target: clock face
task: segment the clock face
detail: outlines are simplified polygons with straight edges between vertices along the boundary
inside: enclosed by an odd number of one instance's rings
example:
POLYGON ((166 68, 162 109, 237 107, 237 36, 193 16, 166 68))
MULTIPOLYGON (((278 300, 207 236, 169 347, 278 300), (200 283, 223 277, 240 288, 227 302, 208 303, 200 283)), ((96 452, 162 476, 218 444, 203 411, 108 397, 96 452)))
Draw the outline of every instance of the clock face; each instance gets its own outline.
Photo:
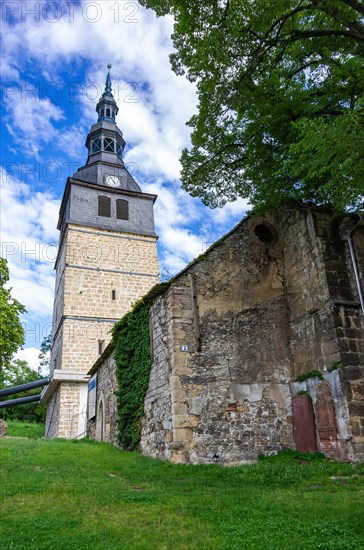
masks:
POLYGON ((112 175, 108 175, 107 177, 106 175, 105 182, 106 184, 112 187, 119 187, 120 185, 120 179, 118 176, 112 175))

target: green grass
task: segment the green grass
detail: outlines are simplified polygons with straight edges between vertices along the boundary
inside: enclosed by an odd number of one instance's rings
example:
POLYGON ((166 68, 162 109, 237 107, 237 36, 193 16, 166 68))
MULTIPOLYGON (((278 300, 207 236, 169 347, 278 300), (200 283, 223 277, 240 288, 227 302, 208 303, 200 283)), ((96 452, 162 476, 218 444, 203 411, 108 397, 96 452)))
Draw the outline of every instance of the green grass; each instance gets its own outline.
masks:
POLYGON ((364 483, 364 465, 344 464, 289 452, 274 459, 266 458, 256 464, 232 468, 209 466, 174 465, 149 459, 136 453, 120 451, 109 445, 87 441, 75 442, 60 440, 22 439, 5 439, 0 442, 1 504, 1 526, 0 545, 1 549, 68 550, 180 549, 259 550, 362 550, 364 546, 363 495, 364 483))
POLYGON ((40 423, 28 423, 15 420, 7 420, 7 435, 15 437, 22 437, 37 438, 44 437, 45 428, 44 424, 40 423))

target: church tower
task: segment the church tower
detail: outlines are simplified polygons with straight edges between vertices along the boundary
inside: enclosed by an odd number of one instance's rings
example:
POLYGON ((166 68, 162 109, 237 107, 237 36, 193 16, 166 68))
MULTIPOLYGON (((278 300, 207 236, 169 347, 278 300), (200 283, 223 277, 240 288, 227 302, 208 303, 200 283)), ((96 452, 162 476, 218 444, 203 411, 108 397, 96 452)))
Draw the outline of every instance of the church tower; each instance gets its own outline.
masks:
POLYGON ((85 436, 88 381, 87 373, 111 339, 110 329, 127 312, 134 303, 159 281, 159 275, 153 207, 157 196, 144 193, 124 165, 123 154, 125 143, 122 133, 115 121, 119 110, 112 93, 109 64, 105 90, 96 107, 98 120, 91 128, 86 141, 88 152, 87 163, 68 179, 64 193, 59 215, 58 228, 60 232, 59 250, 55 266, 56 272, 51 361, 51 382, 42 395, 42 402, 47 404, 46 437, 76 438, 85 436))

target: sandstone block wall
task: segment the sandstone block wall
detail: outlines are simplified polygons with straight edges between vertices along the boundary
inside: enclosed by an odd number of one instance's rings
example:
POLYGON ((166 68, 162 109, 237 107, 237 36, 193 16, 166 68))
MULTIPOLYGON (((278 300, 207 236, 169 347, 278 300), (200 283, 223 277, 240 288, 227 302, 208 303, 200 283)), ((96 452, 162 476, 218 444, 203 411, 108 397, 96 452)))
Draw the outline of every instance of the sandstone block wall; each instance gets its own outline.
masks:
MULTIPOLYGON (((316 414, 316 437, 319 445, 338 458, 363 459, 363 404, 364 327, 348 250, 337 221, 323 210, 303 208, 281 213, 263 220, 247 219, 224 239, 178 276, 167 291, 154 302, 151 309, 153 364, 146 401, 141 447, 146 455, 178 462, 235 464, 253 460, 261 453, 275 452, 284 447, 295 447, 292 411, 293 383, 298 375, 317 370, 324 372, 325 382, 317 387, 311 382, 304 385, 312 393, 316 414), (326 371, 336 363, 342 363, 342 368, 330 374, 326 371), (325 421, 338 427, 325 427, 325 421), (272 229, 270 237, 265 231, 272 229)), ((362 265, 364 256, 364 232, 362 227, 355 233, 354 244, 362 265)))
POLYGON ((171 379, 173 336, 167 305, 164 296, 157 299, 156 306, 150 311, 151 345, 151 358, 154 365, 159 365, 151 371, 148 391, 145 402, 145 413, 143 431, 143 437, 141 441, 141 448, 144 453, 156 458, 163 457, 170 460, 171 454, 172 432, 172 408, 171 379))
MULTIPOLYGON (((159 271, 155 237, 130 234, 69 224, 64 234, 58 259, 53 324, 53 341, 51 363, 51 374, 57 369, 87 373, 111 339, 111 331, 114 323, 122 317, 138 299, 142 297, 151 287, 159 281, 159 271)), ((49 437, 74 437, 78 435, 76 417, 85 416, 85 411, 79 409, 80 389, 61 382, 56 397, 49 402, 47 416, 49 425, 47 431, 49 437), (53 405, 56 398, 57 402, 53 413, 53 405)))
POLYGON ((86 406, 80 407, 80 383, 68 383, 62 382, 58 387, 52 396, 48 403, 47 410, 45 436, 50 438, 54 437, 67 438, 75 438, 79 436, 79 428, 80 420, 84 425, 86 421, 86 406))
POLYGON ((198 262, 191 266, 151 308, 153 327, 153 365, 145 409, 145 418, 141 443, 143 451, 152 456, 171 459, 176 462, 208 463, 215 462, 233 464, 254 460, 260 453, 273 451, 285 446, 293 446, 290 394, 287 383, 292 377, 289 341, 289 325, 283 280, 284 270, 282 250, 279 243, 271 247, 266 247, 251 235, 248 224, 242 224, 237 230, 198 262), (160 345, 160 334, 164 334, 164 347, 160 345))

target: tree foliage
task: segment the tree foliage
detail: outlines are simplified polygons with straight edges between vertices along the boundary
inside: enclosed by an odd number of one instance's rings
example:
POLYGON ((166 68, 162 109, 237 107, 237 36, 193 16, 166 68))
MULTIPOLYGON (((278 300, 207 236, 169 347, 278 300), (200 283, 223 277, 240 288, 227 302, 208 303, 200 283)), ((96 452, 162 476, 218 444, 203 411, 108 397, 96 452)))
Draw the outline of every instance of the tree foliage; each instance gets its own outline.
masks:
POLYGON ((40 347, 40 351, 38 357, 39 363, 38 374, 41 376, 48 376, 50 371, 50 353, 52 345, 52 335, 50 334, 44 338, 40 347))
MULTIPOLYGON (((42 378, 39 374, 29 367, 26 361, 22 360, 14 360, 4 368, 0 385, 0 389, 16 386, 30 382, 36 381, 42 378)), ((46 414, 46 406, 39 403, 29 403, 1 409, 1 417, 5 419, 19 420, 25 422, 44 422, 46 414)), ((40 394, 41 388, 35 388, 35 389, 8 396, 1 399, 3 401, 40 394)))
POLYGON ((11 296, 11 289, 5 287, 9 280, 9 272, 6 259, 0 258, 0 377, 3 370, 9 366, 13 355, 24 343, 24 329, 20 321, 19 316, 26 311, 25 307, 19 302, 11 296))
POLYGON ((304 200, 333 206, 336 210, 363 206, 364 158, 364 4, 357 0, 215 0, 204 2, 197 0, 140 0, 142 4, 155 10, 158 15, 173 14, 175 19, 173 39, 176 52, 171 55, 172 67, 176 73, 196 82, 199 96, 199 111, 188 123, 192 128, 192 148, 182 152, 182 185, 191 195, 200 197, 206 205, 217 207, 240 196, 249 199, 258 210, 273 207, 284 201, 304 200))

